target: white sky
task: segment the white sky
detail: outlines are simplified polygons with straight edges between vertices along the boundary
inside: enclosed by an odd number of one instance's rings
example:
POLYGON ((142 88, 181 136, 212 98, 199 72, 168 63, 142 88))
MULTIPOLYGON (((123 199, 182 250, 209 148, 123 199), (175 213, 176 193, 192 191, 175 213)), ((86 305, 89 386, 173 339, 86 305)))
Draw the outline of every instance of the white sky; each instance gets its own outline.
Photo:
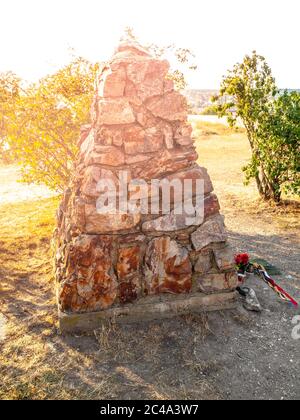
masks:
POLYGON ((267 59, 281 88, 300 88, 300 0, 62 0, 0 0, 0 71, 12 70, 27 80, 34 80, 55 70, 70 60, 69 48, 74 48, 77 53, 93 61, 99 61, 109 59, 125 27, 132 26, 141 41, 166 45, 172 43, 192 49, 197 57, 198 71, 188 76, 190 87, 201 88, 218 88, 223 74, 245 55, 255 49, 267 59))

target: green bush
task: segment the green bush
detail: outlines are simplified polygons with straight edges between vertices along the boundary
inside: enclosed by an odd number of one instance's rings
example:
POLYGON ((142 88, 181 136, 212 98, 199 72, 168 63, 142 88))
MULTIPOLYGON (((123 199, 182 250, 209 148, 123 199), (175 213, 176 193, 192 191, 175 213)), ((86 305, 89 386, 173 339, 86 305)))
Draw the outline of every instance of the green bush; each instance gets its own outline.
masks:
POLYGON ((260 56, 254 51, 251 56, 246 56, 242 63, 236 65, 223 80, 219 95, 212 99, 216 104, 215 108, 219 116, 227 116, 230 126, 236 126, 239 118, 244 122, 252 152, 251 162, 243 169, 246 175, 246 183, 255 178, 259 193, 264 199, 279 202, 283 192, 290 192, 299 195, 299 169, 300 129, 300 94, 296 92, 285 92, 281 94, 275 83, 271 70, 264 57, 260 56))

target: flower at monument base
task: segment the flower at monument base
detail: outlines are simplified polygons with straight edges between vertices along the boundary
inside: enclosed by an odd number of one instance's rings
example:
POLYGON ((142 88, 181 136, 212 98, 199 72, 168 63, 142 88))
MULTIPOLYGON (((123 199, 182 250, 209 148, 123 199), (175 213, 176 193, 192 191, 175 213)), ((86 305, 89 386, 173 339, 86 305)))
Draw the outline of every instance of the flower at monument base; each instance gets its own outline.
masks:
POLYGON ((245 271, 246 271, 247 266, 249 265, 250 259, 248 254, 246 253, 242 254, 239 254, 235 256, 235 262, 238 269, 238 270, 245 271))

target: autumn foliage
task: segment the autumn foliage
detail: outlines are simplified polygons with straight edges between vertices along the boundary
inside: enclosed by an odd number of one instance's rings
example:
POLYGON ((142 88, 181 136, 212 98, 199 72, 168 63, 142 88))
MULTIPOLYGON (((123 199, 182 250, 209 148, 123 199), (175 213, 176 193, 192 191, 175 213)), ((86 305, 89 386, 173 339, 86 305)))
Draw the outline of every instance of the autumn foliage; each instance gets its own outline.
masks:
POLYGON ((44 78, 36 83, 26 86, 12 73, 0 75, 0 148, 3 158, 17 160, 22 166, 23 180, 28 182, 41 183, 55 190, 63 190, 68 183, 70 175, 77 152, 77 140, 79 136, 81 126, 89 122, 89 114, 94 88, 94 82, 97 70, 97 66, 82 58, 76 58, 71 63, 52 75, 44 78))

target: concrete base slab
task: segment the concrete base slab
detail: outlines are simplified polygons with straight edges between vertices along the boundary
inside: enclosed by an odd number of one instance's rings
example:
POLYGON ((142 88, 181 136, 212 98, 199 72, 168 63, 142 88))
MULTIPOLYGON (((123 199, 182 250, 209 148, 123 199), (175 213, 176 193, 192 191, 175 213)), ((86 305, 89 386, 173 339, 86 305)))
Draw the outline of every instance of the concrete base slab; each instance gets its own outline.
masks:
POLYGON ((104 322, 111 321, 121 323, 133 323, 170 318, 185 314, 206 312, 219 310, 232 309, 238 305, 237 292, 229 292, 231 293, 213 294, 209 295, 201 294, 194 294, 174 296, 167 295, 160 297, 145 298, 133 304, 120 307, 116 307, 108 310, 90 313, 70 314, 59 312, 59 322, 60 328, 63 333, 79 333, 92 331, 98 329, 104 322))

